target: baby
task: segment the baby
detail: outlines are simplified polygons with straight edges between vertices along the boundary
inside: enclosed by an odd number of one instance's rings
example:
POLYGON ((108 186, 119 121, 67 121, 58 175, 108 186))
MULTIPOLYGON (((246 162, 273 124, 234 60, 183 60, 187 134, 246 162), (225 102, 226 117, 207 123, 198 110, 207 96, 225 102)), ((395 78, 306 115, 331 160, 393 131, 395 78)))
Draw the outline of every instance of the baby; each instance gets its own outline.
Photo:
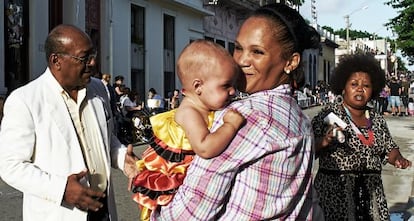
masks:
POLYGON ((184 97, 178 108, 161 114, 156 115, 150 118, 154 135, 149 147, 143 154, 142 160, 137 162, 137 166, 141 172, 134 178, 132 186, 134 194, 133 198, 141 207, 141 220, 148 220, 152 211, 160 205, 168 204, 183 181, 188 167, 195 154, 203 158, 212 158, 220 154, 227 146, 245 122, 244 116, 235 111, 229 109, 223 119, 224 124, 212 134, 209 130, 213 122, 214 112, 223 108, 229 103, 236 92, 234 87, 238 78, 239 68, 229 53, 221 46, 213 42, 202 40, 196 40, 185 47, 177 60, 177 71, 182 87, 182 93, 184 97))

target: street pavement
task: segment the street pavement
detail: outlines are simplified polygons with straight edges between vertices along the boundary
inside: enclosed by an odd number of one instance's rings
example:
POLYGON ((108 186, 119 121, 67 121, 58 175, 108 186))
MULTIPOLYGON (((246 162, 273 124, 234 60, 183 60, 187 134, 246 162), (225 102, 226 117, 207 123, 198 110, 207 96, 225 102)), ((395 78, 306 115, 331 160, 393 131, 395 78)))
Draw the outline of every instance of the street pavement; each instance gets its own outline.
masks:
MULTIPOLYGON (((386 165, 383 170, 382 174, 384 186, 390 212, 392 216, 391 221, 408 220, 414 220, 414 193, 412 189, 414 182, 414 167, 405 170, 397 169, 390 165, 386 165)), ((387 115, 385 118, 393 137, 399 146, 402 153, 406 158, 414 162, 414 117, 400 117, 387 115)), ((120 221, 129 221, 138 220, 139 216, 139 210, 136 203, 131 200, 131 193, 127 191, 127 180, 121 171, 113 169, 112 171, 114 180, 116 202, 120 221)), ((22 194, 18 191, 5 184, 0 178, 0 221, 22 221, 22 194)), ((309 117, 313 117, 320 109, 320 106, 308 108, 303 110, 309 117)), ((141 154, 146 146, 136 146, 134 150, 137 155, 141 154)))

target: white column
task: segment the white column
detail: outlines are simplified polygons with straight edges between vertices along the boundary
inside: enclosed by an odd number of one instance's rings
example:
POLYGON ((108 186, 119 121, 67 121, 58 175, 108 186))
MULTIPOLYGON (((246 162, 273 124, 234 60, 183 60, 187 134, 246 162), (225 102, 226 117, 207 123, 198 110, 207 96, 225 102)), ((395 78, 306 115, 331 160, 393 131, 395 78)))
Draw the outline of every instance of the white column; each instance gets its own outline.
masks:
MULTIPOLYGON (((4 96, 7 92, 7 88, 5 86, 5 66, 4 59, 0 59, 0 96, 4 96)), ((5 57, 5 53, 4 36, 5 35, 4 30, 4 13, 0 13, 0 27, 2 28, 2 32, 0 32, 4 34, 0 34, 0 47, 1 57, 3 58, 5 57)), ((3 12, 4 12, 4 1, 1 1, 0 4, 0 11, 3 12)))

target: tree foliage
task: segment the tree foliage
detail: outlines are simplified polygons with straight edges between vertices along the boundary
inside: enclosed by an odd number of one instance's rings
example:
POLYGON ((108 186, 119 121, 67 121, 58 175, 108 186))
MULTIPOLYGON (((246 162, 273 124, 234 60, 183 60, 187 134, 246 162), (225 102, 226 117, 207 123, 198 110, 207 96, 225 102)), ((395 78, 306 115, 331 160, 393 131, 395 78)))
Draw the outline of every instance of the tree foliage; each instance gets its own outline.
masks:
POLYGON ((291 0, 290 2, 294 5, 298 6, 302 6, 305 1, 306 0, 291 0))
MULTIPOLYGON (((289 3, 293 5, 298 7, 303 5, 305 1, 306 0, 279 0, 279 2, 284 4, 289 3)), ((267 5, 267 3, 270 3, 270 1, 265 1, 267 5)))
POLYGON ((397 10, 399 14, 395 17, 391 19, 386 25, 387 27, 392 28, 393 32, 397 34, 397 40, 396 38, 398 48, 401 50, 403 56, 407 57, 410 65, 414 63, 414 22, 413 24, 414 18, 414 0, 390 0, 384 4, 391 6, 397 10))
MULTIPOLYGON (((372 38, 374 37, 374 33, 370 33, 366 31, 359 31, 350 29, 349 32, 349 33, 350 40, 354 40, 357 38, 372 38)), ((341 38, 346 39, 346 29, 342 28, 338 30, 335 30, 331 27, 327 26, 323 26, 322 28, 328 31, 337 35, 341 38)), ((375 36, 376 39, 383 39, 383 37, 379 36, 375 36)))

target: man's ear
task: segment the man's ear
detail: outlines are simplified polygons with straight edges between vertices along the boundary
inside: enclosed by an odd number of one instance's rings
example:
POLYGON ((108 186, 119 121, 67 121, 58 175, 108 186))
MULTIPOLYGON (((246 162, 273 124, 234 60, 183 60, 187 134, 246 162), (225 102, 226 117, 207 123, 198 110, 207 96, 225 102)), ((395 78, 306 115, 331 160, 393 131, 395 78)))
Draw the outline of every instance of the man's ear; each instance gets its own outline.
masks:
POLYGON ((51 54, 49 57, 49 63, 50 65, 58 68, 59 66, 60 68, 60 64, 59 59, 57 54, 51 54))

